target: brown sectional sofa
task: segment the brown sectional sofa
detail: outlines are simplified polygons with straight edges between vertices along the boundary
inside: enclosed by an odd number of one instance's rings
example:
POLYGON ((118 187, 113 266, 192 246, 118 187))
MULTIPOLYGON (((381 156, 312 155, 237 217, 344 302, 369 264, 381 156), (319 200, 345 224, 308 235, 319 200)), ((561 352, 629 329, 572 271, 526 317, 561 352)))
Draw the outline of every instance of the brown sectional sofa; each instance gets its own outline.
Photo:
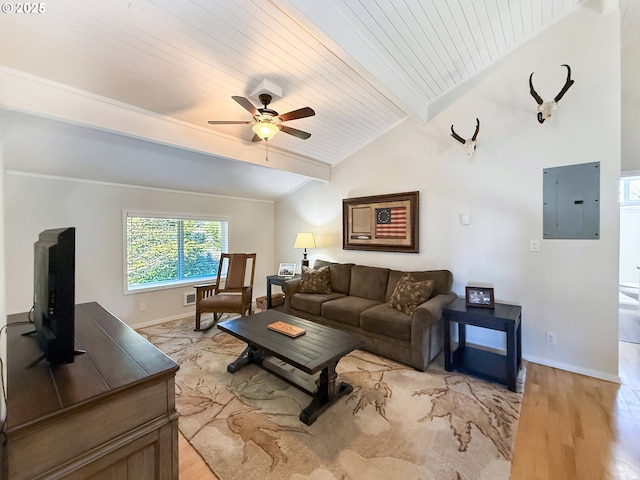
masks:
POLYGON ((443 347, 442 309, 457 296, 451 291, 453 279, 451 272, 444 270, 410 272, 416 281, 434 280, 433 292, 427 301, 419 305, 411 316, 389 306, 389 301, 399 279, 405 272, 385 268, 348 264, 332 263, 316 259, 314 269, 329 265, 331 293, 299 293, 298 289, 301 279, 297 278, 286 281, 283 286, 286 313, 358 334, 365 340, 364 349, 411 366, 421 371, 425 370, 430 362, 439 354, 443 347))

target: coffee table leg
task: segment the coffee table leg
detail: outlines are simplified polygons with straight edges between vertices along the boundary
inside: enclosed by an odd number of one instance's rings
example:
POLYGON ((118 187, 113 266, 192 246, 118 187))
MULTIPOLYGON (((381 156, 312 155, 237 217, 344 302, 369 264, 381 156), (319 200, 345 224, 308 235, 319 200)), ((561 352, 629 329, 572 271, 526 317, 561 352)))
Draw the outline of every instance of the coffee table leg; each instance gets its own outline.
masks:
POLYGON ((317 390, 313 397, 311 402, 307 407, 303 409, 300 415, 300 420, 305 424, 310 425, 315 422, 319 415, 331 405, 336 402, 339 398, 352 392, 354 387, 344 382, 336 382, 337 375, 335 369, 337 361, 321 371, 320 376, 316 383, 317 390))
POLYGON ((265 357, 265 352, 261 349, 250 345, 246 347, 246 348, 234 362, 230 363, 227 367, 228 372, 232 373, 236 372, 245 366, 251 363, 261 364, 265 357))

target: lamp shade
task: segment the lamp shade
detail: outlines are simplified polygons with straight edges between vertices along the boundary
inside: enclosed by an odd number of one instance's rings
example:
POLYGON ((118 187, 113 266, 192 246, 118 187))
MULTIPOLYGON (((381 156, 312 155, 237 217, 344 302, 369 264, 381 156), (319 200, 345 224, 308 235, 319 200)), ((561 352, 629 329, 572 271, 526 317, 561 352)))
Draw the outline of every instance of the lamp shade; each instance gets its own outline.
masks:
POLYGON ((275 124, 267 121, 261 122, 255 123, 252 127, 252 129, 256 135, 262 139, 267 141, 274 137, 279 131, 279 127, 275 124))
POLYGON ((294 248, 316 248, 316 245, 314 237, 312 233, 298 233, 295 240, 294 248))

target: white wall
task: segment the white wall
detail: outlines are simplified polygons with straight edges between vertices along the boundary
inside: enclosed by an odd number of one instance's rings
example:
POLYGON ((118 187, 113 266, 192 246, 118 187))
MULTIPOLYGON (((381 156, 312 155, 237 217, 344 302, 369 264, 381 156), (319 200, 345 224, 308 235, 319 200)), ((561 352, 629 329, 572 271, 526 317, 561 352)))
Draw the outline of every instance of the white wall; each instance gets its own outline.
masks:
MULTIPOLYGON (((408 120, 334 168, 330 184, 311 183, 276 204, 276 260, 298 260, 300 255, 292 246, 296 231, 315 231, 319 246, 310 256, 401 269, 449 268, 454 274, 454 291, 463 296, 465 284, 493 285, 497 301, 520 304, 523 308, 523 353, 531 361, 617 381, 617 300, 619 223, 616 187, 620 173, 620 77, 619 14, 602 15, 585 7, 518 49, 480 78, 470 92, 422 127, 408 120), (409 191, 420 190, 420 254, 345 251, 341 249, 342 198, 409 191), (542 174, 543 168, 601 161, 601 240, 542 240, 542 174), (552 100, 564 83, 566 72, 562 64, 571 64, 575 83, 560 103, 554 119, 541 126, 536 120, 535 103, 529 94, 528 77, 533 70, 537 90, 544 99, 552 100), (448 135, 452 123, 463 136, 471 136, 478 116, 481 122, 478 149, 473 159, 467 159, 461 145, 448 135), (558 342, 554 347, 545 343, 545 331, 555 331, 558 342), (470 214, 471 224, 465 227, 458 222, 460 213, 470 214), (531 239, 540 240, 541 252, 529 252, 531 239)), ((472 340, 494 346, 504 344, 502 337, 475 331, 472 340)))
MULTIPOLYGON (((265 294, 265 276, 274 272, 274 204, 270 202, 158 190, 76 180, 18 172, 21 152, 42 156, 50 162, 62 161, 65 156, 88 156, 103 147, 89 136, 80 143, 71 139, 42 138, 42 130, 32 131, 27 123, 11 130, 11 134, 0 132, 0 144, 5 144, 4 204, 5 218, 4 240, 6 255, 6 277, 12 280, 6 284, 7 313, 27 312, 31 307, 33 291, 33 245, 40 231, 50 228, 76 226, 76 302, 97 301, 128 324, 136 324, 188 315, 194 311, 194 307, 183 307, 183 293, 195 291, 191 286, 130 295, 123 295, 123 210, 211 216, 225 216, 229 218, 229 246, 232 251, 257 253, 256 280, 254 297, 265 294), (140 302, 146 303, 146 311, 139 312, 140 302), (64 148, 51 146, 63 141, 64 148)), ((133 159, 140 153, 128 143, 124 146, 116 146, 117 154, 133 159)), ((181 161, 175 149, 175 161, 181 161)))
POLYGON ((640 123, 640 40, 626 46, 622 50, 622 171, 636 170, 640 170, 640 135, 638 135, 638 130, 640 123))
POLYGON ((638 284, 640 280, 640 270, 637 268, 640 267, 640 206, 624 206, 620 208, 620 254, 619 279, 620 283, 631 283, 638 284))

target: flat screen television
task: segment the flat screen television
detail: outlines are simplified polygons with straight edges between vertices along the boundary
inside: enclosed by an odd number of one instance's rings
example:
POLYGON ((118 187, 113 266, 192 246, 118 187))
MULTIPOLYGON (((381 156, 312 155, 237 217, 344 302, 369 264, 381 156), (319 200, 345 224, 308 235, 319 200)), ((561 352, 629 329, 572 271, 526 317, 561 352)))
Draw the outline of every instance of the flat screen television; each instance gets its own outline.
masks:
POLYGON ((32 320, 35 326, 34 334, 42 351, 42 357, 52 364, 72 363, 74 359, 74 345, 75 323, 74 315, 75 299, 75 227, 43 230, 34 245, 34 295, 32 320))

